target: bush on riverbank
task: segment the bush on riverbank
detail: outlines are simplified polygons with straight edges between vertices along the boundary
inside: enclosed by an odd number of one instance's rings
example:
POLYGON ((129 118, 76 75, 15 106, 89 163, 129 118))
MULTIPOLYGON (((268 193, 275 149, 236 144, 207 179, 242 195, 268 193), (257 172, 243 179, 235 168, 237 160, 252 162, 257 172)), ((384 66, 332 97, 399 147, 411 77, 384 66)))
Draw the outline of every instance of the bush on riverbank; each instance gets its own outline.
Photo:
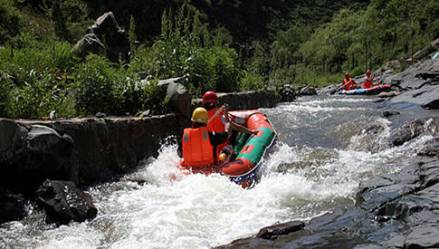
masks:
MULTIPOLYGON (((268 15, 263 18, 263 36, 246 37, 230 26, 235 20, 226 20, 227 26, 208 15, 225 6, 236 6, 228 11, 247 13, 247 9, 228 3, 203 7, 189 1, 180 1, 145 3, 140 5, 159 7, 162 18, 153 23, 161 22, 155 37, 148 37, 137 11, 123 13, 121 23, 129 23, 129 35, 132 53, 129 63, 113 63, 100 56, 91 56, 82 60, 71 54, 72 43, 80 37, 96 17, 89 13, 98 13, 105 3, 86 3, 81 0, 57 2, 0 0, 0 115, 15 118, 39 118, 47 116, 53 111, 60 117, 71 117, 77 115, 92 115, 98 112, 121 115, 149 109, 154 113, 166 112, 163 94, 156 86, 157 80, 182 76, 188 77, 188 90, 197 97, 206 90, 229 91, 262 89, 270 85, 279 86, 290 84, 297 87, 307 84, 318 86, 341 81, 343 71, 348 70, 355 74, 363 72, 367 67, 376 68, 388 59, 410 57, 418 49, 423 47, 439 34, 439 24, 437 17, 438 1, 430 0, 421 5, 414 0, 392 1, 375 0, 367 7, 354 1, 338 0, 329 10, 327 3, 313 3, 306 7, 301 4, 277 2, 264 3, 265 9, 258 5, 257 10, 268 15), (275 17, 270 10, 283 9, 282 17, 275 17), (339 11, 348 1, 350 8, 339 11)), ((244 15, 235 17, 237 22, 248 21, 244 15)))

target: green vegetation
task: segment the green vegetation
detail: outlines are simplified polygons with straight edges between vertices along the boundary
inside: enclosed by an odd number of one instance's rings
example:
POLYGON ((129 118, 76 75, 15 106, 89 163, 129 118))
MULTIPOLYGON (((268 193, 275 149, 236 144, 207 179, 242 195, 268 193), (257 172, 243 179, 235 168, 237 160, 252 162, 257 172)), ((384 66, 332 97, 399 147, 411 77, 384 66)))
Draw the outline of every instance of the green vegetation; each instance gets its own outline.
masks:
POLYGON ((439 4, 433 0, 427 0, 422 4, 414 0, 374 0, 369 4, 359 0, 289 1, 276 0, 270 1, 241 0, 219 1, 158 0, 148 1, 127 0, 123 1, 108 0, 96 1, 73 0, 0 0, 0 116, 15 118, 46 118, 53 111, 58 118, 89 115, 99 112, 117 115, 134 114, 142 110, 150 109, 154 113, 167 112, 162 90, 157 84, 158 80, 172 77, 187 76, 190 93, 198 96, 206 90, 229 91, 263 89, 269 85, 280 86, 284 84, 301 85, 309 84, 319 86, 341 80, 343 71, 348 70, 355 74, 361 73, 368 67, 374 68, 393 58, 408 58, 439 35, 439 4), (130 62, 113 63, 102 56, 90 55, 84 59, 77 58, 72 52, 73 43, 80 39, 95 18, 108 10, 108 6, 113 6, 118 22, 128 30, 130 48, 130 62))
POLYGON ((409 58, 417 51, 427 46, 435 38, 439 37, 439 22, 436 18, 439 14, 439 2, 434 0, 427 0, 422 3, 414 0, 373 0, 368 7, 360 10, 352 9, 343 9, 334 16, 330 22, 320 26, 308 37, 304 34, 300 35, 300 30, 306 30, 307 26, 298 27, 294 26, 285 32, 279 32, 277 40, 274 44, 272 59, 272 65, 275 72, 272 76, 278 81, 278 74, 285 74, 279 78, 288 78, 293 77, 293 81, 297 83, 309 83, 318 85, 333 82, 340 78, 334 77, 347 70, 355 74, 363 73, 368 68, 375 68, 392 59, 409 58))

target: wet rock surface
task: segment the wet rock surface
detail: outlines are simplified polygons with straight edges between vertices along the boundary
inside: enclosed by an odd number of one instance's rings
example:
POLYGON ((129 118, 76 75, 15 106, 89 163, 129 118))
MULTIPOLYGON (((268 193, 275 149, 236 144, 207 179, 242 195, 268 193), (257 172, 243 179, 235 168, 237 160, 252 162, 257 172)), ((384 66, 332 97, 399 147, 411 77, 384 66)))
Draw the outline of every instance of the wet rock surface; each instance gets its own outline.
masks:
POLYGON ((391 102, 395 103, 400 102, 405 102, 414 103, 429 109, 439 109, 439 59, 432 60, 428 54, 424 54, 422 60, 402 72, 386 78, 384 83, 392 83, 397 85, 402 90, 401 94, 391 99, 391 102))
POLYGON ((24 217, 26 213, 25 206, 25 200, 23 196, 19 194, 14 194, 4 189, 0 188, 0 223, 16 220, 20 219, 24 217))
POLYGON ((36 201, 46 212, 46 223, 67 224, 71 221, 81 222, 95 218, 97 214, 97 210, 93 203, 91 196, 77 188, 73 182, 61 181, 56 181, 46 180, 36 192, 36 201))
POLYGON ((361 184, 357 197, 356 206, 349 208, 338 208, 331 212, 311 220, 302 227, 277 236, 275 227, 288 227, 288 223, 265 228, 254 237, 237 240, 228 245, 223 246, 218 248, 361 248, 438 248, 439 242, 439 159, 427 159, 405 167, 399 172, 374 178, 361 184), (267 231, 274 231, 275 236, 271 236, 267 231))

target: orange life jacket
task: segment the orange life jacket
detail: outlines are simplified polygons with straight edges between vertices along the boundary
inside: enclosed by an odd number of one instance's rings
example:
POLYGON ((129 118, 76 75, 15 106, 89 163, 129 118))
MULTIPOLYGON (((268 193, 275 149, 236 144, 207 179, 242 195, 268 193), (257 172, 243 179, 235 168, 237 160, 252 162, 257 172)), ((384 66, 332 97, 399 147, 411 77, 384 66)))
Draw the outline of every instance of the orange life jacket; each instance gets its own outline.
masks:
POLYGON ((199 128, 188 128, 184 130, 182 142, 183 156, 182 166, 186 167, 190 167, 195 169, 199 169, 207 167, 213 165, 215 161, 213 149, 209 137, 209 133, 207 127, 201 127, 199 128))
POLYGON ((355 83, 353 79, 351 78, 347 79, 345 77, 343 81, 344 89, 346 90, 350 90, 354 88, 355 88, 355 83))
MULTIPOLYGON (((215 118, 208 123, 207 127, 209 131, 214 132, 225 132, 225 125, 223 121, 224 112, 221 112, 220 114, 215 117, 217 118, 215 118)), ((209 118, 210 118, 215 114, 218 109, 219 108, 214 108, 210 110, 209 109, 208 114, 209 118)))

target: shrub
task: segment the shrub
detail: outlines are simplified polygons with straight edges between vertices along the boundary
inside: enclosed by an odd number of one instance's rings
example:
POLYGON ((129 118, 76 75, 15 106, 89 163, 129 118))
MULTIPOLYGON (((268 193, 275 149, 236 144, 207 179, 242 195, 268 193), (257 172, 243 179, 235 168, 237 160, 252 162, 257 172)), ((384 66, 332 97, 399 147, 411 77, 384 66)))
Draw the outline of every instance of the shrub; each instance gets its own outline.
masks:
POLYGON ((76 102, 77 112, 84 114, 94 114, 98 112, 103 112, 113 114, 122 114, 123 92, 122 83, 124 80, 123 75, 117 69, 113 68, 108 60, 96 55, 90 55, 87 59, 85 63, 81 64, 74 74, 74 78, 77 85, 76 102))
POLYGON ((57 117, 72 117, 76 114, 75 112, 73 99, 69 92, 69 89, 61 88, 56 84, 56 78, 50 75, 47 75, 41 79, 34 79, 31 83, 18 87, 12 89, 7 100, 7 112, 9 117, 16 118, 40 118, 49 116, 50 112, 55 111, 57 117))
POLYGON ((245 71, 243 76, 240 80, 239 85, 240 90, 255 90, 264 88, 265 84, 264 82, 264 78, 259 74, 254 73, 246 71, 245 71))
POLYGON ((188 64, 189 81, 192 85, 192 92, 199 95, 203 92, 214 88, 216 91, 223 92, 233 91, 238 89, 239 69, 238 71, 237 55, 234 49, 218 47, 211 48, 203 48, 196 50, 188 64))

